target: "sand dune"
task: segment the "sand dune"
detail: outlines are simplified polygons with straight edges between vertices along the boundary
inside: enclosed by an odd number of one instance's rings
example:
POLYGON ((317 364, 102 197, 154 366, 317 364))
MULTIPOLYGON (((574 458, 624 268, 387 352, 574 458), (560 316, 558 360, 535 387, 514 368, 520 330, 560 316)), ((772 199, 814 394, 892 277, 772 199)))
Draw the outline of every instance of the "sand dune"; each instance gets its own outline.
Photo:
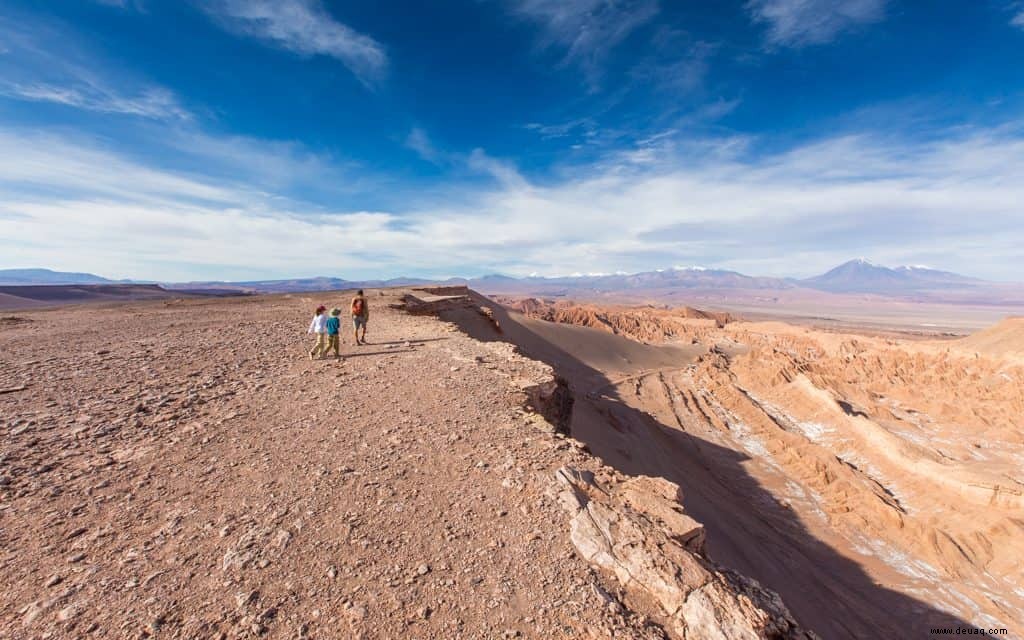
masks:
POLYGON ((1008 355, 1024 356, 1024 317, 1015 317, 1005 319, 994 326, 971 335, 959 341, 959 346, 992 357, 1000 357, 1008 355))

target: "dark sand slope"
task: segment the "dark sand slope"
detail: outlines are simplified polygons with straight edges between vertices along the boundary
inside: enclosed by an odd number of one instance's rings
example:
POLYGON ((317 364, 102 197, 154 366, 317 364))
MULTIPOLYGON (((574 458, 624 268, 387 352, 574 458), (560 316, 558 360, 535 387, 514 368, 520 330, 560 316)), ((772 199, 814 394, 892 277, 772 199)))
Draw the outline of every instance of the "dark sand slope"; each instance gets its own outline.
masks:
POLYGON ((138 285, 112 284, 110 285, 45 285, 23 286, 0 286, 0 309, 14 309, 86 303, 157 299, 184 295, 180 293, 168 291, 157 285, 138 285))
MULTIPOLYGON (((1022 594, 1013 592, 1021 564, 1007 556, 1021 540, 1020 510, 1013 493, 1014 479, 971 469, 962 484, 982 487, 967 503, 992 495, 991 481, 1008 488, 986 518, 982 506, 966 508, 963 520, 977 520, 980 531, 974 531, 953 512, 966 498, 954 489, 930 506, 925 497, 926 480, 908 471, 906 483, 884 483, 891 468, 903 463, 919 469, 935 463, 931 451, 901 448, 897 460, 873 460, 870 447, 885 447, 885 434, 861 418, 847 415, 833 399, 821 400, 839 414, 820 417, 850 429, 850 439, 812 438, 798 431, 785 415, 769 415, 776 407, 763 405, 744 391, 721 355, 708 353, 707 345, 646 345, 601 330, 552 324, 495 309, 501 336, 471 309, 446 314, 477 338, 511 340, 527 356, 545 361, 570 382, 575 398, 571 432, 596 454, 626 473, 665 477, 683 487, 685 508, 707 527, 709 552, 715 560, 752 576, 779 593, 801 623, 828 638, 860 638, 889 633, 895 637, 927 637, 930 627, 975 625, 1020 630, 1022 594), (854 436, 867 438, 867 460, 838 450, 856 443, 854 436), (907 489, 894 497, 893 487, 907 489)), ((804 390, 799 380, 785 393, 818 393, 813 385, 804 390)), ((948 467, 960 472, 966 463, 948 467)))

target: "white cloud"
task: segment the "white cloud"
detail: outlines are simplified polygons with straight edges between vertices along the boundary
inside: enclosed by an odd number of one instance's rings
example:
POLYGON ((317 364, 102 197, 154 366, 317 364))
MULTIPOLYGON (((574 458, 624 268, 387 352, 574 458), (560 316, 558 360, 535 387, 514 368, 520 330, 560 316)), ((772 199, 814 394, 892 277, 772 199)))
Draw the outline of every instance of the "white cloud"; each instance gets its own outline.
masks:
POLYGON ((78 44, 75 38, 62 30, 53 29, 41 23, 12 24, 0 17, 0 40, 5 48, 0 58, 0 96, 19 100, 51 103, 94 112, 136 116, 155 120, 188 120, 193 117, 173 92, 160 86, 125 76, 116 65, 107 64, 78 44))
POLYGON ((551 139, 567 137, 577 132, 583 135, 587 135, 593 133, 597 127, 596 121, 590 117, 583 117, 560 123, 554 124, 546 124, 534 122, 525 124, 524 128, 536 132, 544 139, 551 139))
POLYGON ((477 148, 468 153, 438 149, 423 129, 413 127, 405 141, 406 146, 415 151, 421 158, 439 166, 445 166, 458 170, 467 170, 472 173, 487 175, 493 178, 500 184, 518 186, 525 185, 526 181, 512 162, 489 156, 484 149, 477 148))
POLYGON ((268 41, 280 47, 305 56, 324 55, 336 58, 346 66, 365 84, 371 85, 381 79, 387 67, 387 56, 382 45, 371 37, 360 33, 334 19, 318 0, 210 0, 205 6, 208 12, 231 31, 268 41))
POLYGON ((1018 13, 1011 19, 1010 24, 1019 28, 1024 29, 1024 10, 1022 10, 1018 13))
POLYGON ((405 145, 414 151, 423 159, 433 163, 438 163, 443 155, 440 151, 436 149, 426 133, 423 129, 416 127, 411 130, 406 139, 405 145))
POLYGON ((477 148, 471 152, 466 160, 466 164, 471 170, 488 175, 494 178, 501 184, 508 188, 525 188, 528 184, 513 163, 490 156, 483 149, 477 148))
POLYGON ((746 6, 755 21, 767 24, 767 37, 769 44, 797 47, 827 43, 835 39, 841 32, 857 26, 880 21, 884 16, 887 0, 749 0, 746 6))
POLYGON ((3 196, 22 198, 25 191, 59 193, 61 197, 130 201, 138 205, 151 205, 169 202, 201 202, 230 206, 238 203, 238 192, 181 174, 151 168, 108 150, 91 140, 73 140, 58 136, 0 129, 0 183, 3 196))
POLYGON ((168 90, 157 87, 146 88, 136 95, 123 95, 112 89, 93 82, 79 82, 66 86, 40 83, 0 85, 0 94, 19 99, 28 101, 57 103, 76 108, 99 112, 130 115, 162 120, 173 119, 187 120, 192 117, 189 111, 182 107, 173 93, 168 90))
POLYGON ((547 46, 556 46, 566 51, 564 62, 579 65, 592 87, 596 88, 600 80, 605 59, 611 50, 637 29, 652 19, 658 12, 658 0, 507 0, 507 4, 513 14, 539 24, 543 32, 542 45, 547 46))
MULTIPOLYGON (((464 168, 496 177, 491 185, 456 183, 382 211, 319 207, 267 190, 257 171, 238 181, 159 169, 102 147, 94 141, 0 129, 0 252, 5 266, 34 266, 91 271, 110 276, 166 279, 276 277, 327 274, 353 278, 406 275, 474 274, 500 271, 512 274, 635 271, 676 264, 700 264, 770 275, 809 275, 860 254, 891 264, 926 263, 979 276, 1017 278, 1024 263, 1024 136, 1019 130, 989 129, 954 133, 928 143, 869 135, 836 136, 765 157, 750 154, 750 140, 725 138, 682 142, 671 136, 648 140, 642 163, 629 152, 615 153, 594 164, 576 167, 563 181, 543 185, 529 181, 510 165, 479 150, 463 155, 464 168)), ((221 155, 229 158, 258 150, 272 156, 277 146, 224 140, 221 155)), ((215 140, 199 147, 217 150, 215 140)))

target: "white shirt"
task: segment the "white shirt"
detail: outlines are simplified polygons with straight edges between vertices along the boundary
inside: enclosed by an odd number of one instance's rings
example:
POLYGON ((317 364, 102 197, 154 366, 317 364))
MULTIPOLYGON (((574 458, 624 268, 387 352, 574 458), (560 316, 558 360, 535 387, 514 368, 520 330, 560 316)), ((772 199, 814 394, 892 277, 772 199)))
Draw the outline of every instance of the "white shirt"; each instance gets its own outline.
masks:
POLYGON ((319 314, 314 317, 307 332, 308 333, 324 334, 326 330, 326 321, 327 317, 326 314, 319 314))

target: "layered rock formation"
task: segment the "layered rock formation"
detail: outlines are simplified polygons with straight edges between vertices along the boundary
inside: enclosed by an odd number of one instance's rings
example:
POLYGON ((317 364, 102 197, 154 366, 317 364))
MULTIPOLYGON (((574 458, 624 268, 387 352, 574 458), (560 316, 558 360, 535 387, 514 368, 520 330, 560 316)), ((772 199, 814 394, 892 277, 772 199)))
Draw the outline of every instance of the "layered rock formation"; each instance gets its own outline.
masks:
MULTIPOLYGON (((855 637, 872 628, 898 633, 916 622, 926 634, 929 619, 967 628, 1020 629, 1024 624, 1024 518, 1024 429, 1024 365, 1014 347, 1024 343, 1024 327, 1017 318, 967 339, 935 341, 834 333, 775 323, 730 322, 723 327, 702 326, 640 309, 623 313, 642 324, 620 334, 646 341, 662 335, 666 344, 701 342, 708 350, 694 361, 668 367, 631 360, 629 369, 603 371, 606 383, 589 391, 571 433, 617 467, 673 479, 684 487, 708 529, 713 557, 735 564, 780 591, 794 612, 824 634, 855 637), (769 536, 780 547, 775 552, 807 563, 792 565, 755 550, 769 536), (840 599, 850 606, 848 613, 823 614, 824 607, 840 599), (613 430, 593 426, 595 417, 614 423, 613 430), (827 589, 841 595, 820 598, 811 594, 827 589), (737 514, 736 509, 751 509, 751 519, 737 514)), ((528 303, 519 306, 533 315, 593 327, 592 319, 528 303)))
POLYGON ((567 467, 557 470, 554 489, 561 504, 571 516, 570 537, 578 553, 591 564, 615 578, 624 591, 626 604, 652 617, 675 639, 754 640, 766 638, 789 639, 812 639, 814 635, 801 630, 777 595, 760 587, 756 582, 715 565, 704 556, 704 528, 682 511, 679 486, 663 479, 644 477, 626 478, 602 468, 603 482, 599 483, 594 474, 567 467))

